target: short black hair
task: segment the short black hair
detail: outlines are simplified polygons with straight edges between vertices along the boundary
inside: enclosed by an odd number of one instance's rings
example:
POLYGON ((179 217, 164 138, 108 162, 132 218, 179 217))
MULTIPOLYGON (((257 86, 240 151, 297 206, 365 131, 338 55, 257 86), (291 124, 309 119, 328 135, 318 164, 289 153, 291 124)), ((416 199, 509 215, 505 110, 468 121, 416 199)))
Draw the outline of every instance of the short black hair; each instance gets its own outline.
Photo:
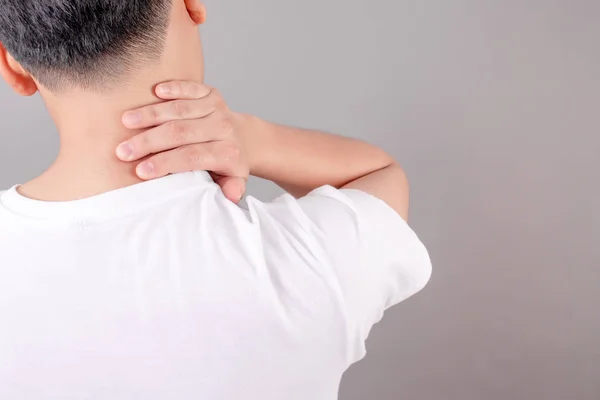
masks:
POLYGON ((172 4, 172 0, 0 0, 0 41, 14 58, 48 89, 59 90, 68 85, 74 85, 87 89, 101 89, 136 67, 137 63, 156 61, 162 52, 172 4))

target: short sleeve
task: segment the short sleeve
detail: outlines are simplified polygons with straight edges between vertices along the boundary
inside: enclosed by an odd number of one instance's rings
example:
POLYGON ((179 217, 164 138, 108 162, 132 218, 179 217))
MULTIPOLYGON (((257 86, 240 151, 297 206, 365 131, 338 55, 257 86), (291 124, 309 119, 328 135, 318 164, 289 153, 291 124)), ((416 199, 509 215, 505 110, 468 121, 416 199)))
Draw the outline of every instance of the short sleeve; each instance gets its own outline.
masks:
POLYGON ((428 252, 415 233, 399 215, 383 201, 362 191, 351 189, 339 190, 329 186, 325 186, 298 200, 298 204, 319 243, 320 249, 327 258, 327 264, 333 269, 344 299, 348 321, 350 342, 350 361, 354 362, 364 357, 365 353, 364 343, 373 325, 380 321, 386 309, 406 299, 421 290, 430 279, 432 269, 428 252))

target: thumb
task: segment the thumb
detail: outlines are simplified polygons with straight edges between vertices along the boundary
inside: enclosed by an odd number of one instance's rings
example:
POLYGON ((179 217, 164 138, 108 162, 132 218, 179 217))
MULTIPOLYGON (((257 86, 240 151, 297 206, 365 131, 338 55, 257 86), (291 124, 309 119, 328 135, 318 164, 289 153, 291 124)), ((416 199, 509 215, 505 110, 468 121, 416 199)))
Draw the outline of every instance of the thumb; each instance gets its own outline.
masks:
POLYGON ((215 174, 211 174, 214 180, 221 188, 226 198, 236 204, 238 204, 242 199, 246 191, 246 180, 242 178, 233 176, 223 176, 215 174))

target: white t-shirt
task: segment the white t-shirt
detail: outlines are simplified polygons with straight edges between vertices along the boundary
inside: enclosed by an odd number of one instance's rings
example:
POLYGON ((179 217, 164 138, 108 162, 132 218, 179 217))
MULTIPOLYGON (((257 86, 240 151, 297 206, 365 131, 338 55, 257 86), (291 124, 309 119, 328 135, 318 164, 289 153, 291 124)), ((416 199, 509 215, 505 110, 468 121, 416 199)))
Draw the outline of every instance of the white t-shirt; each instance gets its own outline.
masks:
POLYGON ((431 265, 426 249, 406 223, 382 201, 360 191, 321 187, 299 201, 287 194, 268 204, 249 197, 246 211, 229 202, 206 172, 190 172, 147 182, 83 200, 61 203, 41 202, 21 197, 15 188, 0 195, 0 399, 31 400, 336 400, 342 373, 365 354, 364 344, 371 327, 381 319, 384 310, 421 290, 430 277, 431 265))

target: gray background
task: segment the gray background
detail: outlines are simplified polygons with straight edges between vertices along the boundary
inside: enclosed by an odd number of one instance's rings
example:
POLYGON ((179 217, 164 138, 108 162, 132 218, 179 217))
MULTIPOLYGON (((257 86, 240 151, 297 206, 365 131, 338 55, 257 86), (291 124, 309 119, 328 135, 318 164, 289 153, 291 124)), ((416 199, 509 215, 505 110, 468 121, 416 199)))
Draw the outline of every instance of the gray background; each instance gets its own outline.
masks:
MULTIPOLYGON (((367 140, 385 148, 402 162, 412 181, 411 222, 429 248, 434 264, 434 277, 424 292, 390 311, 371 334, 368 357, 345 374, 340 399, 461 399, 600 399, 600 211, 598 181, 600 166, 599 108, 600 104, 600 1, 375 0, 231 1, 207 0, 210 21, 202 28, 206 49, 208 82, 222 89, 232 108, 286 124, 318 128, 367 140)), ((19 99, 1 85, 0 188, 30 179, 50 163, 58 148, 57 137, 39 99, 19 99)), ((272 184, 256 180, 251 185, 252 194, 268 199, 279 192, 272 184)))

